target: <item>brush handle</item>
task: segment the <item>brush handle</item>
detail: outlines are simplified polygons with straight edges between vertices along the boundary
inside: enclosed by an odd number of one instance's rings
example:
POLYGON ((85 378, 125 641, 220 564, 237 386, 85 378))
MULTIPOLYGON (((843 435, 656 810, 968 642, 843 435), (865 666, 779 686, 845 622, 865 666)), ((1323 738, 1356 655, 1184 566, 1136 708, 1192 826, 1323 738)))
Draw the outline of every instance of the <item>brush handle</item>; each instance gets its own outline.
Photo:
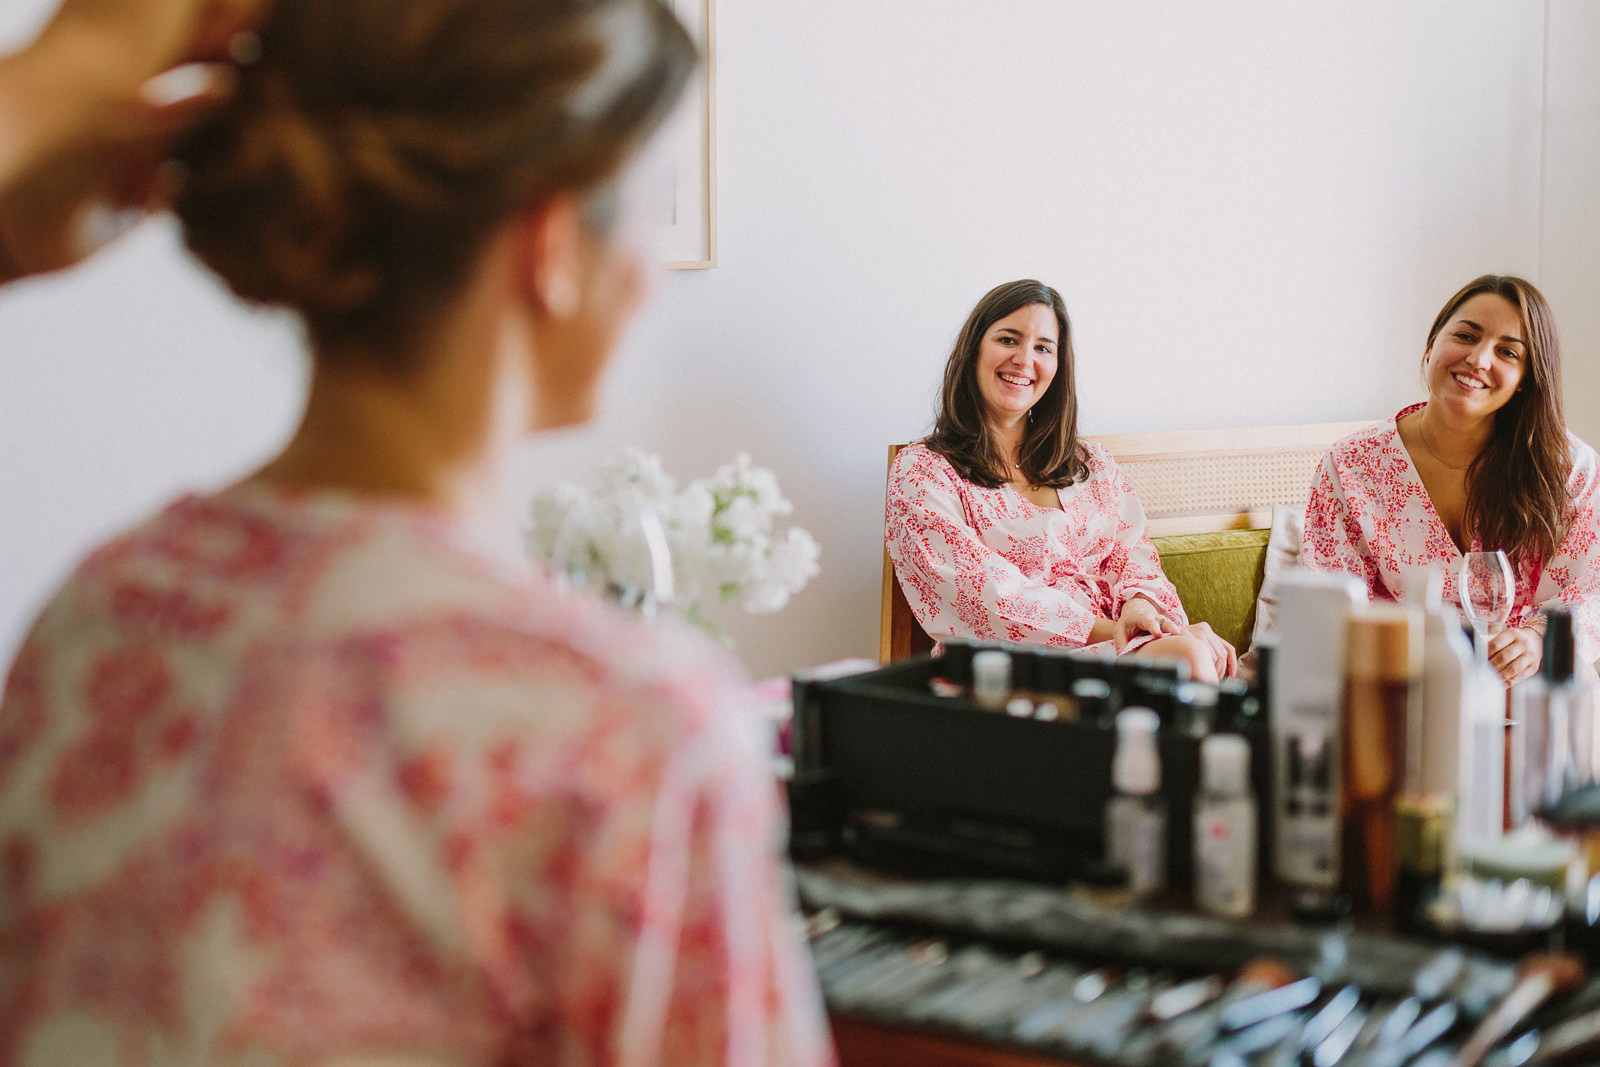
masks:
POLYGON ((1539 971, 1525 977, 1518 982, 1499 1005, 1485 1018, 1456 1055, 1453 1067, 1478 1067, 1491 1049, 1550 996, 1554 988, 1554 983, 1548 971, 1539 971))

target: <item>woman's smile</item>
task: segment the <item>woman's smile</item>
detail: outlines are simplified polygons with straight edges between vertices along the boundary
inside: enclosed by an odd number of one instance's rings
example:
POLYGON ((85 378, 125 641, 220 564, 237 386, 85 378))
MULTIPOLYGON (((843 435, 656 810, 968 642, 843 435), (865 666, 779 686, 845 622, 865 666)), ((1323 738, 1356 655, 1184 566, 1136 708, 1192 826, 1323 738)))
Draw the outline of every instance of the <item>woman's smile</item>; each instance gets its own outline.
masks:
POLYGON ((1519 311, 1501 296, 1484 292, 1464 302, 1430 344, 1425 372, 1431 396, 1459 416, 1476 420, 1489 416, 1508 402, 1522 383, 1527 348, 1519 311))
POLYGON ((1009 423, 1024 416, 1050 388, 1058 367, 1057 351, 1059 327, 1053 308, 1044 304, 1028 304, 994 323, 984 336, 980 344, 977 366, 979 388, 989 419, 1009 423))

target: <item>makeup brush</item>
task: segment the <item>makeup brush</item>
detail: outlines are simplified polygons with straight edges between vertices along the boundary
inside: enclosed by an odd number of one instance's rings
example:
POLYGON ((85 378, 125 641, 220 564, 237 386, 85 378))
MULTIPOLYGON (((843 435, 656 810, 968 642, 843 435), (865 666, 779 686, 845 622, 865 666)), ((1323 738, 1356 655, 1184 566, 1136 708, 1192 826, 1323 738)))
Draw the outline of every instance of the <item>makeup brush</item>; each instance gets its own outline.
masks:
POLYGON ((1574 988, 1583 978, 1582 960, 1572 955, 1553 953, 1536 953, 1527 957, 1519 968, 1518 979, 1511 990, 1480 1024, 1452 1061, 1454 1067, 1478 1067, 1492 1048, 1512 1032, 1535 1010, 1552 996, 1574 988))

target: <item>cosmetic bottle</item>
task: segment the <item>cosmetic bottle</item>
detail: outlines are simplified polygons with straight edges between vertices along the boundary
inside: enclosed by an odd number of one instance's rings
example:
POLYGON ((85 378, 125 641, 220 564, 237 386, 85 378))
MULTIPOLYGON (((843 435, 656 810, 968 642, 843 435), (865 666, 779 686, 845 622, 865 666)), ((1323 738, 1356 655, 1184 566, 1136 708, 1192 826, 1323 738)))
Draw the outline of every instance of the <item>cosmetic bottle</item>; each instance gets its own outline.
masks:
POLYGON ((1156 712, 1162 726, 1173 726, 1175 719, 1175 698, 1178 687, 1188 681, 1188 665, 1177 661, 1147 661, 1134 658, 1124 658, 1117 662, 1117 697, 1122 706, 1146 707, 1156 712))
MULTIPOLYGON (((1405 735, 1403 782, 1395 810, 1395 896, 1393 910, 1396 928, 1404 932, 1424 932, 1431 928, 1430 912, 1445 887, 1445 876, 1455 868, 1456 843, 1464 815, 1461 786, 1473 765, 1477 706, 1472 649, 1464 637, 1453 605, 1443 602, 1444 571, 1436 566, 1410 583, 1408 601, 1422 610, 1421 685, 1420 699, 1409 702, 1405 735)), ((1494 833, 1499 834, 1501 766, 1496 765, 1491 778, 1469 791, 1474 802, 1494 807, 1494 833)))
POLYGON ((1160 793, 1161 767, 1157 741, 1159 718, 1150 708, 1128 707, 1116 714, 1117 743, 1112 765, 1113 795, 1106 808, 1106 847, 1108 864, 1127 873, 1129 890, 1137 897, 1159 892, 1165 885, 1167 804, 1160 793))
POLYGON ((1219 696, 1218 687, 1198 682, 1185 682, 1176 687, 1173 696, 1175 726, 1182 732, 1193 737, 1202 738, 1219 728, 1219 696))
POLYGON ((974 654, 971 661, 973 699, 979 706, 991 710, 1002 710, 1010 698, 1012 686, 1012 658, 1008 650, 994 648, 987 648, 974 654))
POLYGON ((1594 781, 1593 738, 1593 689, 1577 679, 1575 639, 1571 614, 1561 607, 1547 610, 1548 625, 1543 640, 1543 653, 1539 673, 1513 687, 1514 764, 1520 771, 1520 802, 1512 817, 1518 825, 1557 803, 1565 793, 1594 781))
POLYGON ((1323 919, 1335 914, 1340 884, 1338 777, 1339 736, 1344 680, 1346 620, 1365 598, 1360 582, 1348 574, 1292 569, 1284 574, 1279 585, 1278 639, 1272 662, 1269 714, 1272 739, 1274 871, 1287 890, 1291 910, 1301 918, 1323 919))
POLYGON ((1514 784, 1507 780, 1507 690, 1499 674, 1488 663, 1486 649, 1478 644, 1478 634, 1469 626, 1461 626, 1459 633, 1471 656, 1464 685, 1460 750, 1460 781, 1464 787, 1458 793, 1458 817, 1455 847, 1458 852, 1470 843, 1488 841, 1501 837, 1507 829, 1507 797, 1514 784))
POLYGON ((1384 916, 1393 916, 1398 859, 1396 851, 1396 820, 1403 798, 1409 806, 1421 805, 1420 744, 1408 744, 1408 739, 1420 738, 1423 617, 1416 605, 1377 603, 1355 613, 1347 620, 1347 669, 1341 739, 1342 881, 1357 907, 1384 916))
POLYGON ((1245 918, 1254 913, 1256 899, 1258 818, 1256 801, 1250 787, 1250 748, 1245 738, 1231 734, 1211 734, 1201 742, 1201 787, 1194 814, 1194 864, 1196 903, 1201 910, 1231 918, 1245 918))
POLYGON ((1262 637, 1253 644, 1252 649, 1255 655, 1255 677, 1251 686, 1258 695, 1263 713, 1271 713, 1274 673, 1277 661, 1278 639, 1277 634, 1269 634, 1262 637))

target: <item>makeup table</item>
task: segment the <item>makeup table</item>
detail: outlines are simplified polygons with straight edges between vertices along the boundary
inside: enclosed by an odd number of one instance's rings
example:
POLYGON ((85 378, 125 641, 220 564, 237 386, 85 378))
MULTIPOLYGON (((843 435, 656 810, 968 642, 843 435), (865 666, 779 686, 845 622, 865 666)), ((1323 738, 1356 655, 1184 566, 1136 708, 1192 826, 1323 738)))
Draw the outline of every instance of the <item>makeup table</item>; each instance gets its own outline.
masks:
MULTIPOLYGON (((927 1064, 937 1067, 1138 1067, 1179 1063, 1248 1065, 1282 1063, 1445 1063, 1519 983, 1519 964, 1474 950, 1362 929, 1335 931, 1272 919, 1236 923, 1177 911, 1110 906, 1093 895, 1051 886, 981 880, 926 881, 885 876, 840 860, 796 868, 798 885, 843 1067, 927 1064)), ((1546 1046, 1562 1032, 1568 1042, 1592 1029, 1600 1049, 1600 981, 1592 980, 1553 999, 1530 1023, 1546 1046)), ((1600 1062, 1599 1054, 1565 1062, 1600 1062)))

